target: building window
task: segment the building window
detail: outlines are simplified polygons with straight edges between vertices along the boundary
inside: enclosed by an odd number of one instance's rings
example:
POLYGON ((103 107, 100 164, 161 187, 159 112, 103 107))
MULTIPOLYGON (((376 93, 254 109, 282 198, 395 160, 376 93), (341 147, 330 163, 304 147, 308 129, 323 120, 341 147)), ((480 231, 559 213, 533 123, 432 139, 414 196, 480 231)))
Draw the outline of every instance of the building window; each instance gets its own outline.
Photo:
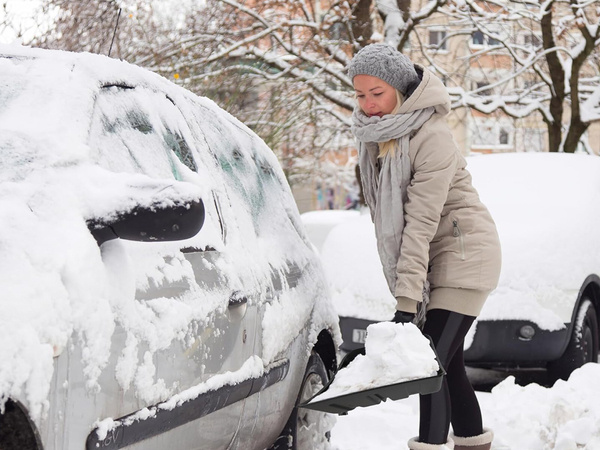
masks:
POLYGON ((488 45, 491 46, 496 46, 501 44, 501 42, 497 39, 492 37, 488 37, 488 45))
POLYGON ((512 145, 514 140, 513 135, 515 131, 513 126, 506 120, 499 120, 489 119, 475 119, 471 126, 472 140, 472 149, 476 150, 505 151, 512 145))
POLYGON ((333 40, 338 40, 342 39, 347 35, 345 26, 344 24, 340 22, 336 22, 331 25, 330 30, 330 38, 333 40))
POLYGON ((429 30, 429 42, 430 46, 438 49, 439 50, 446 50, 447 48, 446 35, 446 31, 440 30, 429 30))
MULTIPOLYGON (((477 30, 472 33, 471 40, 471 45, 475 47, 492 46, 497 46, 501 44, 501 42, 499 39, 486 35, 480 30, 477 30)), ((493 33, 495 31, 490 31, 493 33)), ((498 34, 497 32, 494 34, 498 34)))
POLYGON ((524 46, 529 47, 538 48, 536 47, 541 47, 542 43, 541 39, 536 35, 534 34, 527 34, 523 35, 523 42, 524 46))
POLYGON ((490 85, 488 84, 490 83, 483 81, 479 81, 481 82, 476 82, 476 89, 478 90, 477 94, 479 95, 486 96, 492 95, 492 91, 491 88, 485 88, 490 85))
POLYGON ((484 44, 484 36, 483 34, 479 29, 472 34, 472 44, 475 46, 483 46, 484 44))

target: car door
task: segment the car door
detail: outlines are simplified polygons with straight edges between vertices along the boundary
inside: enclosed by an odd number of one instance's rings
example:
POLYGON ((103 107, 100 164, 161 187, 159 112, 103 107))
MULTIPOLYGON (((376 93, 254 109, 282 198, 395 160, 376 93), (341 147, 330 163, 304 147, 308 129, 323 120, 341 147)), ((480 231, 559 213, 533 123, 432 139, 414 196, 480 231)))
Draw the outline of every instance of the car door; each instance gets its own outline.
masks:
MULTIPOLYGON (((296 399, 307 358, 308 324, 313 300, 299 283, 305 267, 311 260, 308 254, 312 254, 307 241, 303 239, 296 207, 284 179, 275 168, 277 162, 271 150, 257 137, 235 121, 210 113, 210 105, 200 105, 199 110, 206 110, 202 120, 196 120, 204 138, 197 148, 215 160, 220 168, 230 207, 239 226, 229 242, 239 256, 235 270, 248 280, 254 280, 255 303, 260 325, 256 330, 254 352, 265 366, 263 375, 254 384, 251 396, 245 402, 242 421, 232 448, 262 448, 271 444, 283 427, 296 399)), ((225 220, 232 219, 225 214, 225 220)))
POLYGON ((110 171, 147 175, 153 178, 183 180, 201 184, 205 192, 206 219, 202 230, 196 237, 186 241, 173 243, 118 242, 120 253, 130 262, 124 265, 135 272, 135 304, 122 306, 130 310, 117 325, 113 341, 112 359, 101 380, 103 401, 98 409, 100 418, 109 417, 117 421, 108 434, 90 434, 87 448, 118 448, 163 449, 226 448, 236 435, 242 413, 244 399, 250 390, 246 367, 254 352, 257 318, 255 292, 247 292, 239 281, 231 279, 230 260, 223 256, 228 244, 227 227, 222 210, 226 195, 212 166, 204 166, 192 156, 194 141, 183 117, 171 98, 160 92, 126 85, 105 85, 96 100, 89 146, 97 151, 97 163, 110 171))

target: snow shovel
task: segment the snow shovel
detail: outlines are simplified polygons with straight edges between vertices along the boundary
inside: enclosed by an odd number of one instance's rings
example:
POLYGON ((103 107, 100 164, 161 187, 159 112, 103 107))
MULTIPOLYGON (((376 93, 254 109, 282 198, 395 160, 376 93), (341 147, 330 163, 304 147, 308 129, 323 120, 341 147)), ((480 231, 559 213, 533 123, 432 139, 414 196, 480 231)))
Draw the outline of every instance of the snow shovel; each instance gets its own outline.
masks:
MULTIPOLYGON (((441 389, 442 380, 445 373, 434 346, 431 338, 427 335, 439 366, 437 374, 433 376, 405 381, 346 394, 311 403, 312 400, 326 391, 335 379, 335 374, 322 389, 307 402, 299 405, 301 407, 336 414, 345 415, 351 410, 357 407, 366 407, 376 405, 387 399, 396 400, 402 399, 414 394, 429 394, 437 392, 441 389)), ((338 367, 338 371, 349 365, 357 356, 365 354, 365 347, 361 347, 352 351, 345 356, 338 367)))

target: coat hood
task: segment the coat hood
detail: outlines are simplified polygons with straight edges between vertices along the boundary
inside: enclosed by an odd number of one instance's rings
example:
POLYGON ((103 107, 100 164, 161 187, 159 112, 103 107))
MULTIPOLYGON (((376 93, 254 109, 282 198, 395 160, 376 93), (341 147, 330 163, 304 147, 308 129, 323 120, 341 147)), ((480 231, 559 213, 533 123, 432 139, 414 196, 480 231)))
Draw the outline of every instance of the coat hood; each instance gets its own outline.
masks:
POLYGON ((402 105, 398 113, 408 113, 413 111, 430 107, 434 107, 437 113, 446 116, 450 111, 450 97, 442 81, 429 70, 415 63, 415 67, 421 79, 419 84, 402 105))

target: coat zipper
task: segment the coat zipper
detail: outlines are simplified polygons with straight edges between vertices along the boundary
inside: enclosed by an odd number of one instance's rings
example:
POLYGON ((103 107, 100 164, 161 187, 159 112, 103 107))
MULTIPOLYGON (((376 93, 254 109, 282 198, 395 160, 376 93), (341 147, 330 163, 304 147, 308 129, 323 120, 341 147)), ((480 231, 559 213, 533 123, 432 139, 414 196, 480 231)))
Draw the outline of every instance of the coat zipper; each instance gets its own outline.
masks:
POLYGON ((454 219, 453 220, 453 236, 459 238, 459 242, 461 254, 461 260, 465 260, 465 251, 463 235, 462 234, 458 224, 458 220, 454 219))

